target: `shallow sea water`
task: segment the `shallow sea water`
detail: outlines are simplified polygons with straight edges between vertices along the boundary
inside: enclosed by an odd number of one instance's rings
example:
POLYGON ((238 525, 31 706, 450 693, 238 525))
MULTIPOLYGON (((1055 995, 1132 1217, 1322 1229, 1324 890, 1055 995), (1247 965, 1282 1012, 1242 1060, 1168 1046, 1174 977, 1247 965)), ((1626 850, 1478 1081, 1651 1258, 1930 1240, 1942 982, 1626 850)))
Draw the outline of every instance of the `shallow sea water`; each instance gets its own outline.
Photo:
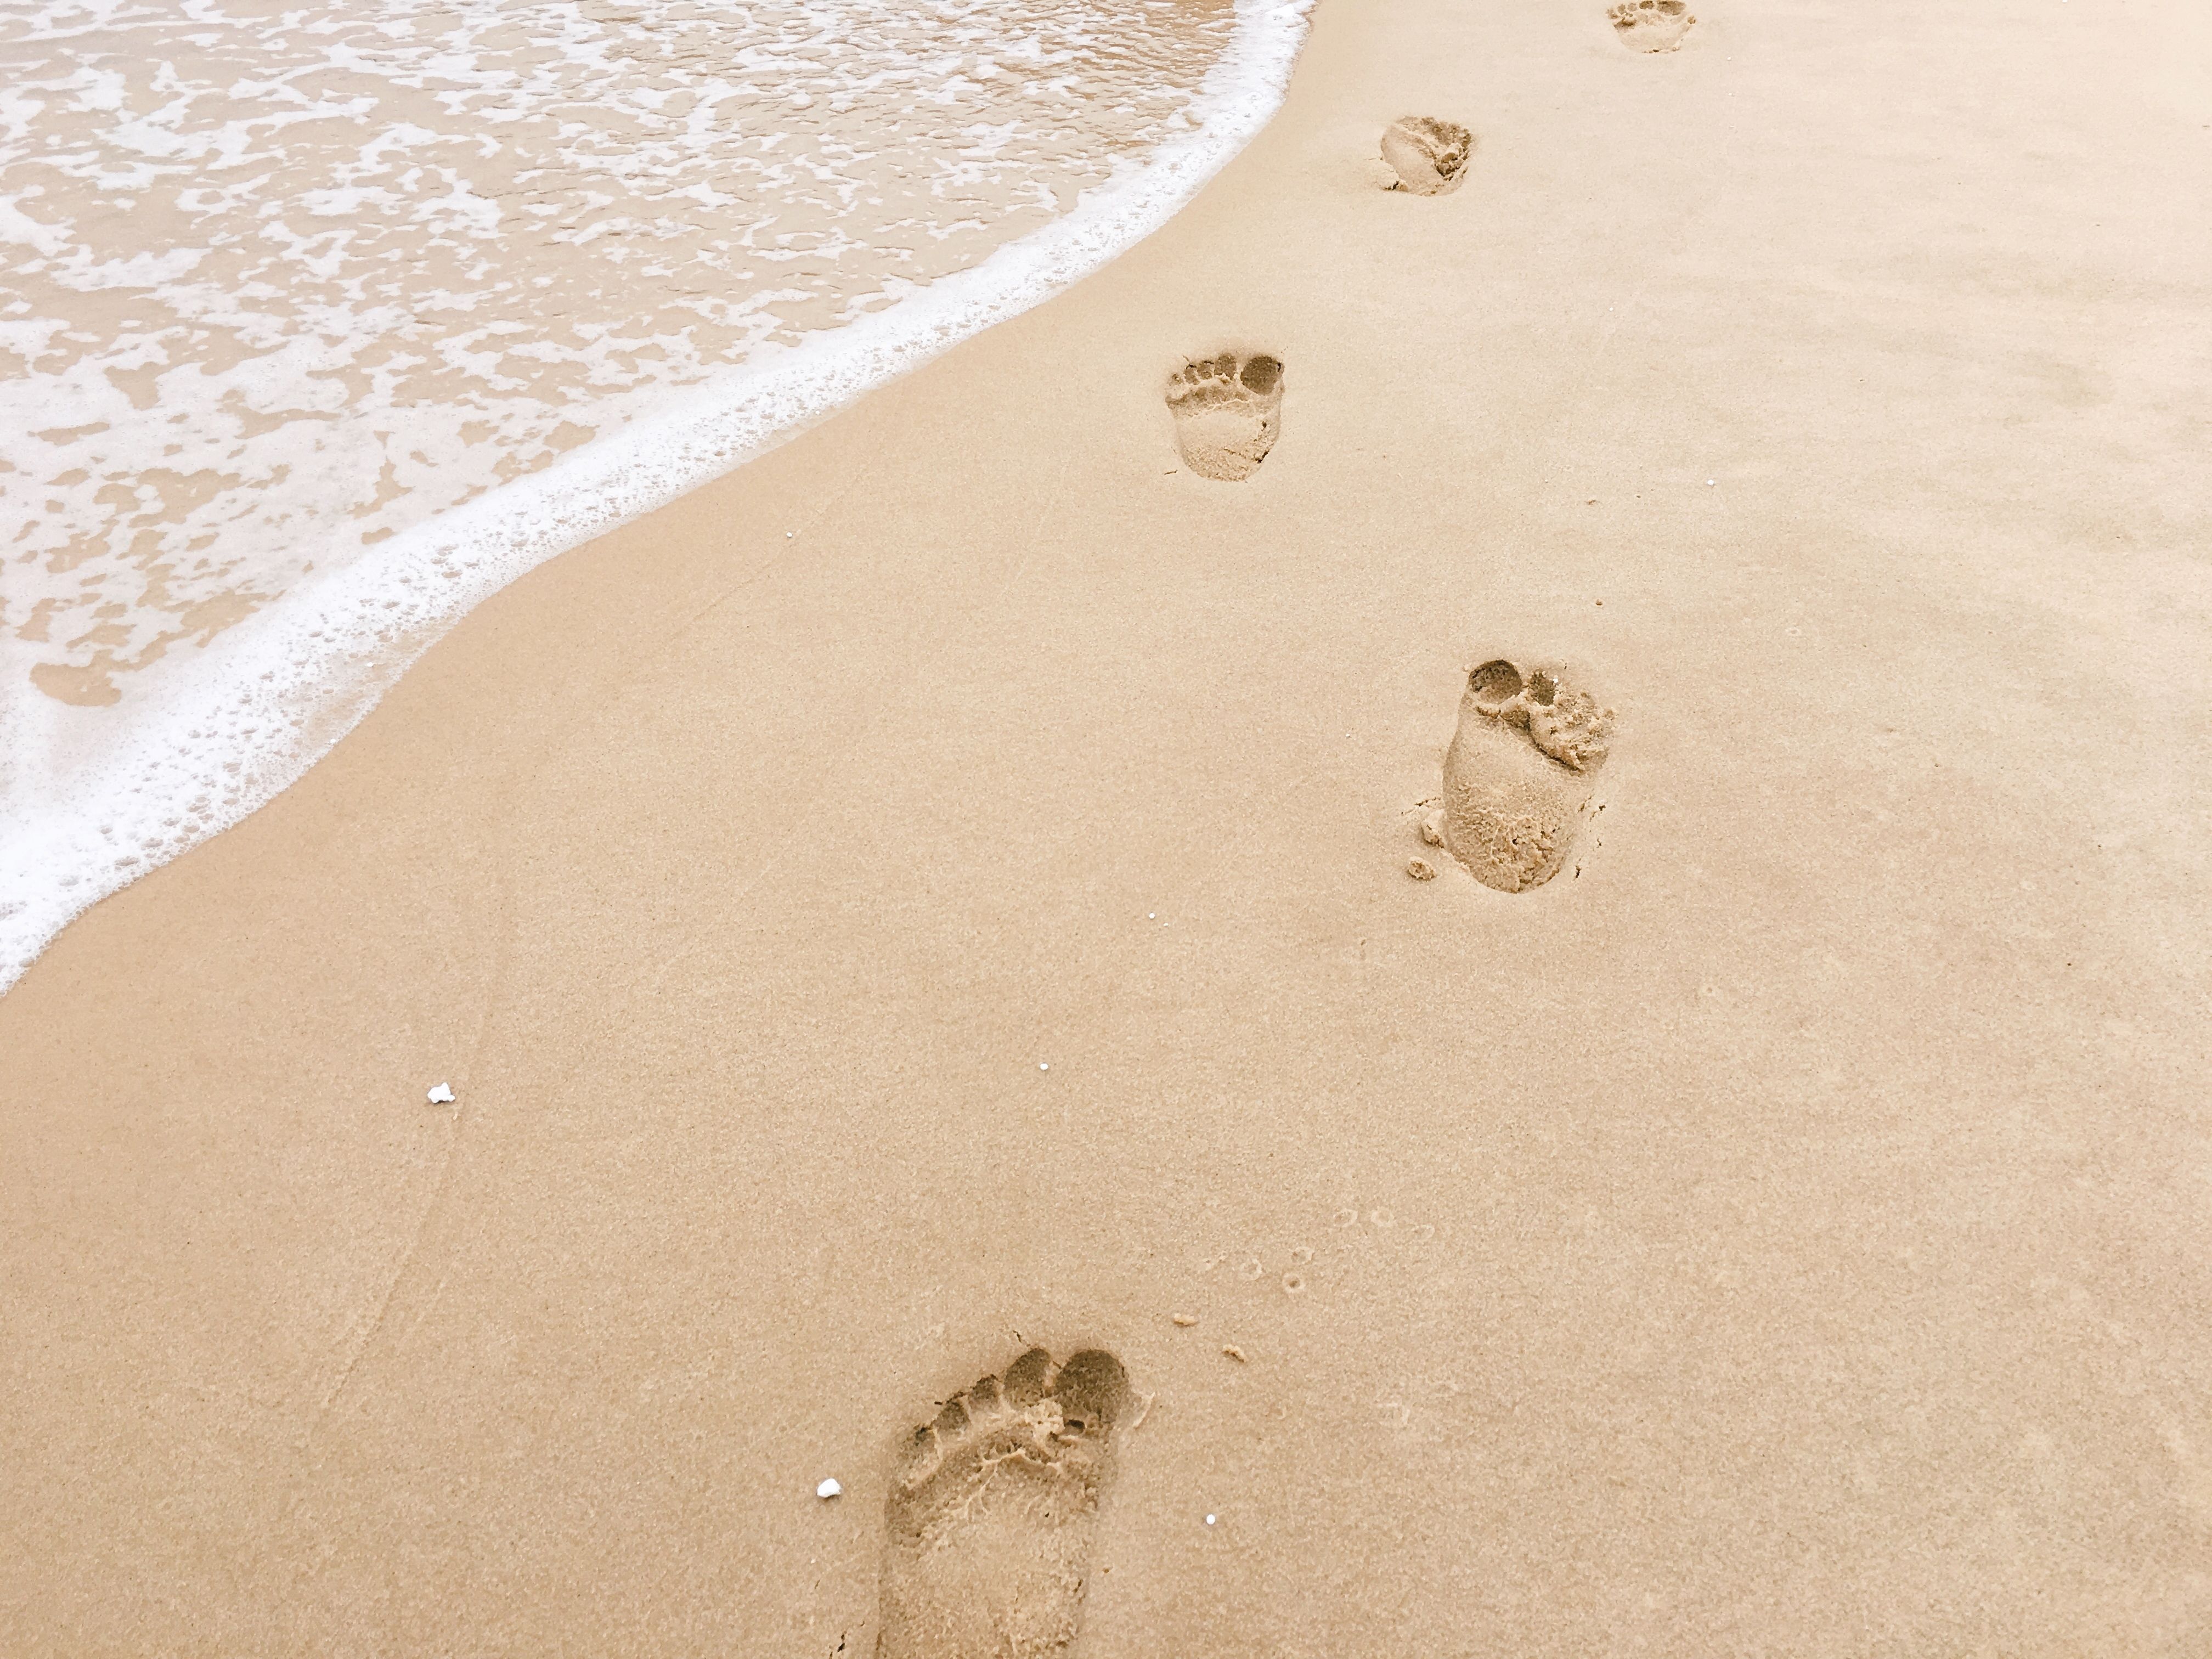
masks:
POLYGON ((986 0, 922 5, 830 0, 712 7, 688 0, 375 0, 368 5, 56 0, 0 13, 0 988, 70 913, 250 810, 308 764, 441 626, 523 568, 733 463, 783 429, 1049 291, 1158 222, 1265 120, 1294 54, 1304 5, 1224 0, 986 0), (777 377, 776 394, 709 441, 696 434, 750 377, 777 377), (283 695, 254 692, 281 658, 283 695))
POLYGON ((0 330, 0 510, 8 520, 7 623, 40 689, 70 702, 102 703, 181 640, 204 641, 289 586, 310 563, 345 557, 617 425, 661 388, 698 381, 760 345, 850 320, 1044 222, 1179 121, 1233 20, 1224 3, 1000 0, 925 8, 865 0, 716 8, 686 0, 304 7, 108 3, 58 4, 1 20, 0 232, 12 243, 0 330))

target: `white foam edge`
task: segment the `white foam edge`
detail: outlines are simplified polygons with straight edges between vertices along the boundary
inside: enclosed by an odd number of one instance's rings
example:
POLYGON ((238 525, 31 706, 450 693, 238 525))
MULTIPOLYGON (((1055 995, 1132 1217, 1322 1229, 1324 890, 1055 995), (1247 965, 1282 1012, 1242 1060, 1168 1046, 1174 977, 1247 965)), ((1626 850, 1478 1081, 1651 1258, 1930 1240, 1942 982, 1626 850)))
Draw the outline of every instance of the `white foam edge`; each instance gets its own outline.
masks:
POLYGON ((28 763, 77 713, 25 688, 5 725, 15 802, 0 811, 0 994, 9 988, 63 927, 100 900, 243 819, 295 781, 358 724, 404 672, 473 607, 550 558, 637 518, 757 457, 873 388, 1066 288, 1159 228, 1256 135, 1281 104, 1313 0, 1237 0, 1232 37, 1197 89, 1196 126, 1085 193, 1067 214, 964 270, 912 290, 882 311, 750 361, 722 380, 681 390, 629 425, 571 451, 545 468, 437 515, 283 596, 177 667, 115 744, 33 804, 28 763), (248 753, 215 740, 219 731, 251 741, 248 753), (215 803, 197 818, 186 809, 202 798, 215 803))

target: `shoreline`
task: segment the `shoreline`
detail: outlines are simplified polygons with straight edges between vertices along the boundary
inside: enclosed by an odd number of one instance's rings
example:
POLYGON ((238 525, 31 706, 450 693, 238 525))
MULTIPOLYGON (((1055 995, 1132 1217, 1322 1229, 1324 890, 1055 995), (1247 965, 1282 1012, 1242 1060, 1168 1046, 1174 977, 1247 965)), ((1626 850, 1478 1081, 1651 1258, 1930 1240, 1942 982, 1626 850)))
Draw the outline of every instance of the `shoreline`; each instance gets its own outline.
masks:
POLYGON ((135 693, 126 727, 21 688, 9 728, 15 766, 27 775, 36 755, 42 775, 19 781, 21 811, 0 813, 0 997, 64 927, 93 904, 246 817, 306 773, 459 617, 531 569, 742 466, 883 384, 1066 287, 1157 228, 1264 125, 1295 60, 1311 0, 1238 0, 1236 33, 1195 94, 1212 115, 1198 131, 1159 143, 1142 160, 1042 228, 1004 245, 979 264, 910 290, 896 304, 788 348, 763 349, 714 380, 663 393, 649 413, 504 487, 442 512, 309 581, 303 580, 224 633, 222 643, 135 693), (58 763, 55 754, 91 744, 98 755, 58 763))
POLYGON ((258 813, 81 916, 0 1001, 5 1130, 0 1595, 26 1650, 867 1653, 877 1640, 888 1504, 917 1423, 1028 1348, 1111 1351, 1147 1405, 1097 1510, 1077 1651, 1087 1654, 2175 1653, 2212 1620, 2202 1107, 2210 784, 2186 765, 2208 715, 2199 368, 2212 360, 2212 164, 2179 83, 2147 85, 2211 25, 2068 9, 2028 30, 1996 3, 1819 14, 1709 6, 1679 54, 1634 55, 1581 3, 1475 16, 1406 1, 1320 10, 1275 119, 1168 224, 1097 272, 715 482, 519 580, 465 617, 321 763, 258 813), (1474 665, 1549 665, 1618 711, 1580 866, 1526 893, 1406 875, 1474 665), (1224 351, 1282 362, 1280 436, 1244 483, 1191 477, 1164 398, 1185 363, 1224 351), (1416 112, 1474 129, 1468 182, 1431 199, 1380 190, 1381 129, 1416 112))

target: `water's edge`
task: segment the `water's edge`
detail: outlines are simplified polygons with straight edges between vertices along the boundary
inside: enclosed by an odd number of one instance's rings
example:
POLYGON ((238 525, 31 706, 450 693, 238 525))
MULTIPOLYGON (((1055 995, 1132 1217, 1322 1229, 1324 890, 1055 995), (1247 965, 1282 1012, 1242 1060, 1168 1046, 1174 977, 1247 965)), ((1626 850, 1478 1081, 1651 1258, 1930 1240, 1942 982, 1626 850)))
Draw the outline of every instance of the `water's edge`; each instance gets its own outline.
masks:
POLYGON ((64 925, 102 898, 245 817, 294 782, 356 726, 404 672, 472 608, 544 561, 652 511, 771 449, 874 387, 1065 289, 1160 227, 1258 133, 1280 105, 1312 0, 1237 0, 1231 41, 1200 85, 1200 125, 1086 194, 1067 215, 961 272, 913 291, 889 308, 747 365, 722 382, 674 394, 649 416, 573 451, 546 468, 410 528, 357 562, 301 586, 239 626, 177 675, 160 709, 57 798, 28 802, 28 762, 52 749, 77 711, 44 698, 19 701, 9 734, 20 805, 0 815, 0 993, 5 993, 64 925))

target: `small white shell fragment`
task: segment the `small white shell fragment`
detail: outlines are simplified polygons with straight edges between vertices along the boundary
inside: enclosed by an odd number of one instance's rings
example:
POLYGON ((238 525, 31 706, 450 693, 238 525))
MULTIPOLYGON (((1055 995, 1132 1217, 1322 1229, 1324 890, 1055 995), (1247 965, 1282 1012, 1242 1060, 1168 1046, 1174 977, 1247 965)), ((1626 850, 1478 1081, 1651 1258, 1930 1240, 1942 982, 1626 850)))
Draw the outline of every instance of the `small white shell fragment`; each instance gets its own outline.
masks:
POLYGON ((1038 1068, 1041 1072, 1048 1071, 1049 1067, 1048 1063, 1045 1062, 1040 1062, 1038 1068))
POLYGON ((1217 1523, 1217 1516, 1212 1514, 1207 1514, 1205 1518, 1206 1525, 1212 1526, 1217 1523))
POLYGON ((427 1099, 430 1104, 446 1104, 454 1103, 455 1096, 449 1083, 442 1082, 428 1091, 427 1099))
POLYGON ((841 1484, 835 1477, 823 1480, 817 1486, 816 1492, 817 1498, 825 1500, 833 1499, 842 1495, 842 1488, 841 1484))

